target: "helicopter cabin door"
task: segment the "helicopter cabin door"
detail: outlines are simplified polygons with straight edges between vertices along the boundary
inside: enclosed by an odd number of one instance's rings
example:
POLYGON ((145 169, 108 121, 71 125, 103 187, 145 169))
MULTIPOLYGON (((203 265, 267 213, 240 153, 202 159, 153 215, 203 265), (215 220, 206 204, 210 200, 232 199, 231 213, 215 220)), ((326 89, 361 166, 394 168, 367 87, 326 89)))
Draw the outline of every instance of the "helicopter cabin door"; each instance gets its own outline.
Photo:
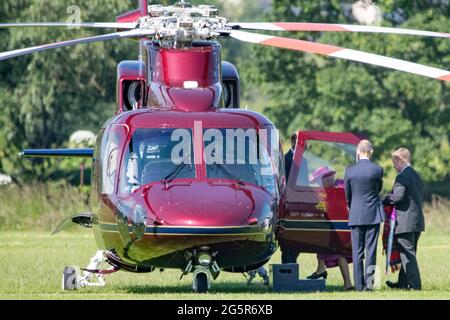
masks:
POLYGON ((287 183, 285 209, 280 220, 280 227, 278 237, 281 245, 302 252, 329 254, 351 254, 351 246, 350 229, 348 225, 348 210, 345 195, 344 182, 345 168, 355 162, 356 147, 361 139, 352 133, 340 133, 304 131, 299 131, 297 143, 287 183))

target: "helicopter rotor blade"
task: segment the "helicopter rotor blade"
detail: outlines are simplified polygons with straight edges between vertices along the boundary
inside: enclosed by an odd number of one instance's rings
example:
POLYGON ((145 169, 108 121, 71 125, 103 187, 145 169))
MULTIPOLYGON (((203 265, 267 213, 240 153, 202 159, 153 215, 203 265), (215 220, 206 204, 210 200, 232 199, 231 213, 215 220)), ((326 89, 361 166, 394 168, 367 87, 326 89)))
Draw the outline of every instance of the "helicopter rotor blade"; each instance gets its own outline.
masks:
POLYGON ((406 35, 420 36, 444 38, 450 38, 450 33, 445 33, 410 29, 394 28, 373 26, 357 25, 336 24, 316 23, 305 23, 283 22, 276 22, 274 23, 231 23, 227 25, 236 30, 250 30, 273 31, 294 31, 317 32, 354 32, 377 33, 389 34, 406 35))
POLYGON ((356 50, 348 49, 330 45, 307 41, 259 34, 240 31, 231 31, 230 36, 241 41, 269 46, 317 54, 354 61, 361 62, 367 64, 375 65, 406 72, 444 81, 450 82, 450 71, 427 66, 402 60, 356 50))
POLYGON ((51 44, 40 45, 38 46, 4 52, 0 53, 0 60, 4 60, 33 53, 38 52, 70 46, 95 42, 98 42, 116 39, 133 38, 149 36, 153 35, 155 33, 154 30, 144 29, 137 29, 135 30, 125 31, 102 35, 59 42, 51 44))
POLYGON ((52 22, 44 22, 40 23, 1 23, 0 28, 28 27, 57 27, 80 28, 94 28, 127 29, 136 29, 136 23, 116 23, 114 22, 110 23, 106 23, 88 22, 74 23, 52 22))

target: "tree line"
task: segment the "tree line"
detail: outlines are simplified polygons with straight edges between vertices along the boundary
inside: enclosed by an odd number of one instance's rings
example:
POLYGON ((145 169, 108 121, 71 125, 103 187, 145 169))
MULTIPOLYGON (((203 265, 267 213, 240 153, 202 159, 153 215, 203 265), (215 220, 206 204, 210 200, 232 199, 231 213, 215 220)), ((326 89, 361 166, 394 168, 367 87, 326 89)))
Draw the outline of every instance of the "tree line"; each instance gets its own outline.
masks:
MULTIPOLYGON (((263 47, 227 40, 223 45, 223 58, 235 63, 240 70, 243 88, 243 105, 263 112, 276 124, 285 138, 298 129, 357 132, 368 136, 376 146, 376 160, 388 166, 390 152, 398 146, 407 146, 413 150, 415 165, 427 182, 450 181, 450 92, 448 84, 417 76, 366 65, 284 50, 263 47)), ((73 130, 85 129, 96 132, 103 122, 114 114, 115 106, 115 79, 117 63, 122 60, 135 59, 138 55, 136 42, 132 40, 116 40, 55 50, 0 62, 0 171, 23 179, 47 179, 61 166, 60 162, 39 160, 25 161, 19 159, 18 152, 24 148, 47 148, 64 146, 73 130)), ((283 36, 315 41, 385 55, 446 69, 450 67, 450 40, 390 35, 335 33, 288 33, 283 36)), ((196 3, 206 2, 218 5, 232 21, 302 21, 351 24, 356 22, 351 13, 351 0, 316 1, 296 0, 273 0, 271 8, 260 7, 261 1, 242 1, 238 7, 226 1, 192 1, 196 3)), ((137 7, 137 1, 116 0, 62 1, 44 0, 5 0, 0 2, 0 22, 18 22, 65 21, 69 15, 67 8, 74 4, 80 6, 82 21, 114 21, 116 16, 137 7)), ((448 1, 424 0, 381 0, 376 2, 383 12, 382 25, 446 32, 450 32, 450 5, 448 1)), ((0 50, 3 51, 103 33, 98 30, 73 30, 65 28, 18 28, 0 30, 0 50)), ((159 3, 172 3, 176 1, 159 1, 159 3)))

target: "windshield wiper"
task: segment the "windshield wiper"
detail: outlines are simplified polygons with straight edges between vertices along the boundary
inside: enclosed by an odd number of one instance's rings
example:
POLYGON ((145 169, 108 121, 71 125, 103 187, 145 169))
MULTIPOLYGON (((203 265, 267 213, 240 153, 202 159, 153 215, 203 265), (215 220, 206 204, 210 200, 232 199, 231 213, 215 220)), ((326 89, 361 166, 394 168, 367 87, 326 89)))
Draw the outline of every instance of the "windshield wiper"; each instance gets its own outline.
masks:
POLYGON ((174 180, 176 177, 186 165, 186 163, 182 162, 173 168, 172 170, 165 178, 161 179, 161 183, 162 185, 166 185, 174 180))
POLYGON ((213 162, 213 165, 215 165, 231 179, 229 180, 235 180, 238 186, 243 186, 244 184, 243 180, 235 175, 226 165, 215 162, 213 162))

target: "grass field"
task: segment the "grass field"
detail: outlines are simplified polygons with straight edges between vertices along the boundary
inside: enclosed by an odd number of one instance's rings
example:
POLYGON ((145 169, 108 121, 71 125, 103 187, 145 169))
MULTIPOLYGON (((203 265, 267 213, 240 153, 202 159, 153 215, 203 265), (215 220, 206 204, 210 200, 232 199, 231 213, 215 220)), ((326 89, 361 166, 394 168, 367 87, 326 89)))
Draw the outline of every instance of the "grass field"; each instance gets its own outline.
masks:
MULTIPOLYGON (((156 271, 149 274, 136 274, 121 272, 106 277, 107 286, 102 288, 87 288, 74 292, 64 292, 60 289, 63 266, 74 264, 85 267, 91 255, 96 252, 96 246, 92 233, 84 230, 64 233, 51 237, 49 233, 32 231, 27 232, 11 231, 0 231, 0 299, 206 299, 351 299, 450 299, 450 232, 446 229, 435 229, 424 233, 419 244, 419 259, 424 290, 420 292, 400 291, 392 291, 383 283, 387 278, 381 273, 381 288, 374 293, 342 292, 342 281, 338 268, 330 269, 326 293, 297 293, 275 294, 258 282, 248 287, 242 274, 222 273, 212 286, 210 293, 203 295, 192 294, 191 286, 192 276, 188 276, 179 282, 180 271, 176 270, 156 271)), ((311 254, 302 254, 299 259, 301 277, 303 278, 315 270, 315 256, 311 254)), ((384 270, 384 257, 379 253, 378 262, 380 269, 384 270)), ((269 263, 280 263, 279 251, 269 263)), ((391 274, 388 279, 394 280, 397 276, 391 274)))

